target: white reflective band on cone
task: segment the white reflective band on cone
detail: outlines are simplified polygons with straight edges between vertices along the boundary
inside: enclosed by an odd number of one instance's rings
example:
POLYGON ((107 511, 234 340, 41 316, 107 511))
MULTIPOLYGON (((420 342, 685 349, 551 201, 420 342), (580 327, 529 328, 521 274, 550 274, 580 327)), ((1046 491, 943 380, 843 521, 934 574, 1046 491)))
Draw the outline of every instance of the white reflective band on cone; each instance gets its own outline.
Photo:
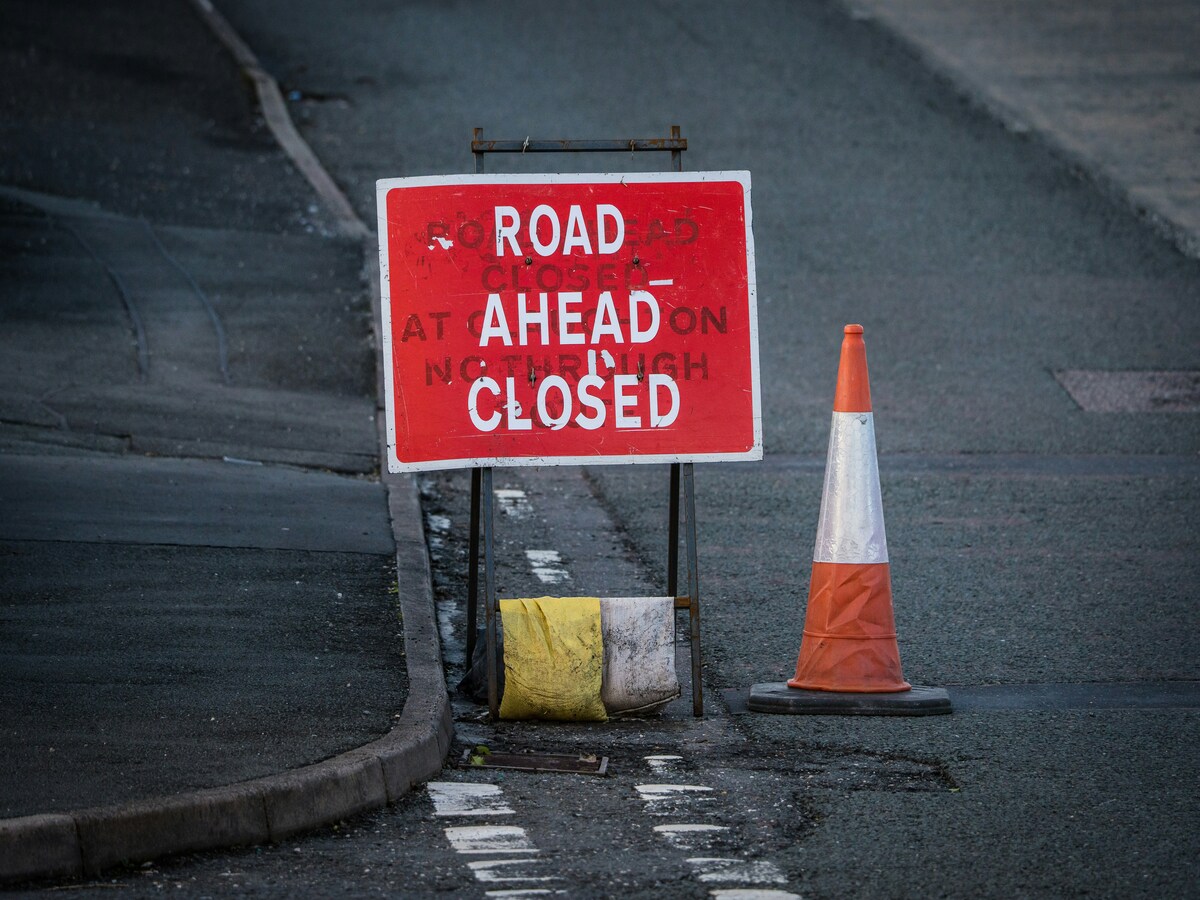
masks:
POLYGON ((814 562, 863 564, 884 563, 888 561, 872 413, 834 411, 833 416, 821 508, 814 552, 814 562))

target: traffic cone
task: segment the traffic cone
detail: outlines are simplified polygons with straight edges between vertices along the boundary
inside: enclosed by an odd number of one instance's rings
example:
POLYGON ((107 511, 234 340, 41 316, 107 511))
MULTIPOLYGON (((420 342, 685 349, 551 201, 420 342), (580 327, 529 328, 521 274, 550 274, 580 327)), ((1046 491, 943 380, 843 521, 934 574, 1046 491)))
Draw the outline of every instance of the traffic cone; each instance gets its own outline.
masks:
POLYGON ((897 692, 912 688, 902 675, 894 621, 887 551, 863 331, 860 325, 847 325, 844 330, 824 484, 805 625, 794 678, 788 682, 789 687, 824 691, 897 692))
POLYGON ((846 325, 844 332, 806 617, 794 678, 787 682, 753 685, 749 708, 766 712, 828 712, 869 714, 925 714, 950 712, 949 696, 944 689, 911 686, 903 677, 897 643, 863 330, 862 325, 846 325))

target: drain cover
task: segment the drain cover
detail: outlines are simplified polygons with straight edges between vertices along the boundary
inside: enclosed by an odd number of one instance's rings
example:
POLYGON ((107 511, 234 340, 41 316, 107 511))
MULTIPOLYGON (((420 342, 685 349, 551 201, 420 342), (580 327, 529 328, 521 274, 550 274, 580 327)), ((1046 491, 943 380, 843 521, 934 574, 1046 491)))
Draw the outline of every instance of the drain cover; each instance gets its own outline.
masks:
POLYGON ((484 748, 476 747, 465 750, 459 764, 463 768, 507 769, 534 772, 549 772, 596 775, 603 776, 607 774, 608 758, 590 754, 548 754, 528 752, 508 753, 488 751, 484 748))

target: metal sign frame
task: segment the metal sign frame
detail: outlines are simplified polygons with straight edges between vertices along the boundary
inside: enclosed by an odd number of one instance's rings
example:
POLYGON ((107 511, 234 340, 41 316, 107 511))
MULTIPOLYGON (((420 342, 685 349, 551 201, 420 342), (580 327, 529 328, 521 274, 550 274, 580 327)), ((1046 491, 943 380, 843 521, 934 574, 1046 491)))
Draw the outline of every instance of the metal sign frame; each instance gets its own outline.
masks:
MULTIPOLYGON (((667 590, 677 611, 687 610, 689 617, 693 710, 695 717, 703 716, 703 696, 701 665, 699 587, 693 463, 670 463, 669 492, 667 590), (687 594, 678 594, 680 519, 681 500, 686 550, 687 594)), ((469 664, 474 655, 478 614, 480 536, 482 530, 483 550, 485 618, 489 711, 493 720, 499 716, 498 624, 499 614, 495 574, 493 468, 472 468, 467 618, 468 622, 466 656, 469 664)), ((687 140, 681 136, 680 126, 672 124, 668 138, 599 140, 484 140, 482 128, 475 128, 471 145, 477 175, 484 172, 487 153, 670 152, 673 171, 682 172, 682 154, 687 148, 687 140)))

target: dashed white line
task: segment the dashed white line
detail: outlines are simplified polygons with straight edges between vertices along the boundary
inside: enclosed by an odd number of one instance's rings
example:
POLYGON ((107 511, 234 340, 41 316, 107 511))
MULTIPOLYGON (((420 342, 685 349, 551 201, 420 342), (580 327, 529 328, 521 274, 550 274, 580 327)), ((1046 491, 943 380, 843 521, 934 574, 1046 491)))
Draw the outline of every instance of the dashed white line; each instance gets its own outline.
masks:
POLYGON ((644 758, 651 770, 656 774, 664 773, 676 767, 677 763, 682 762, 682 757, 677 755, 651 755, 644 758))
POLYGON ((543 584, 559 584, 569 580, 569 572, 561 565, 562 561, 559 551, 548 549, 525 549, 525 554, 531 565, 532 572, 543 584))
POLYGON ((655 799, 660 795, 667 795, 683 793, 696 793, 711 792, 712 788, 707 786, 667 783, 662 784, 643 784, 635 785, 636 790, 646 799, 655 799))
POLYGON ((492 860, 473 861, 468 863, 477 880, 485 883, 508 882, 543 882, 559 880, 556 876, 513 875, 501 868, 511 866, 531 866, 541 864, 543 860, 531 859, 502 859, 492 860))
MULTIPOLYGON (((489 884, 516 883, 543 883, 563 880, 559 876, 540 874, 538 867, 544 860, 533 857, 540 852, 532 843, 524 829, 513 825, 471 824, 446 827, 444 832, 453 849, 462 856, 494 855, 504 857, 523 854, 517 858, 478 859, 466 863, 478 882, 489 884)), ((490 784, 443 782, 430 782, 426 786, 437 816, 475 817, 513 814, 513 809, 508 806, 498 785, 490 784)), ((564 891, 539 888, 522 888, 510 890, 493 890, 485 892, 488 897, 514 897, 564 893, 564 891)))
POLYGON ((491 784, 457 783, 447 782, 428 782, 427 789, 435 807, 435 815, 444 817, 482 815, 488 816, 513 814, 513 809, 506 804, 498 786, 491 784))
POLYGON ((738 882, 748 884, 784 884, 787 880, 778 867, 768 861, 734 858, 696 857, 687 859, 688 864, 693 866, 694 872, 699 881, 707 883, 720 882, 738 882))
MULTIPOLYGON (((787 876, 771 861, 735 857, 693 856, 686 860, 693 870, 694 877, 702 884, 731 884, 752 885, 787 884, 787 876)), ((677 822, 654 826, 654 831, 677 849, 691 852, 725 850, 728 843, 726 836, 730 830, 727 826, 698 822, 677 822)), ((699 785, 656 783, 634 786, 644 801, 647 814, 661 816, 677 812, 691 802, 713 800, 711 787, 699 785)), ((783 890, 754 887, 723 887, 712 889, 709 896, 723 900, 799 900, 799 895, 783 890)), ((682 762, 682 758, 672 754, 657 754, 644 757, 649 768, 657 775, 663 775, 682 762)))
POLYGON ((696 785, 664 784, 635 785, 636 790, 645 803, 645 811, 650 816, 665 816, 678 814, 693 803, 711 801, 712 788, 696 785))
POLYGON ((704 824, 681 823, 655 826, 654 831, 668 841, 675 849, 686 850, 708 849, 708 845, 729 831, 727 826, 704 824))
POLYGON ((673 834, 695 833, 708 832, 720 832, 729 831, 727 826, 707 824, 688 824, 682 823, 678 824, 659 825, 654 827, 655 832, 666 835, 673 834))
POLYGON ((642 799, 650 802, 673 798, 680 795, 695 794, 702 794, 711 792, 712 788, 705 786, 677 784, 644 784, 634 786, 642 799))
POLYGON ((494 489, 493 493, 499 504, 501 512, 515 519, 524 519, 531 513, 532 507, 524 491, 517 489, 494 489))
POLYGON ((535 854, 539 852, 532 844, 523 828, 516 826, 479 825, 450 827, 445 829, 446 835, 457 852, 464 854, 476 854, 499 853, 503 854, 522 853, 535 854))

